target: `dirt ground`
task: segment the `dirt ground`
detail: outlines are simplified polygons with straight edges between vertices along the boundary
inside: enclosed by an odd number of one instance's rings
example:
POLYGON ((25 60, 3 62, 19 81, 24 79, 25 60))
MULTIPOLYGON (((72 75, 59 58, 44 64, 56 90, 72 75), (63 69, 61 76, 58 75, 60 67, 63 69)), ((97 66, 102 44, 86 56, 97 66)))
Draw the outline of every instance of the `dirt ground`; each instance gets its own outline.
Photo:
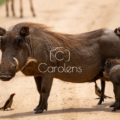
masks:
MULTIPOLYGON (((14 110, 8 111, 0 111, 0 119, 3 120, 116 120, 120 119, 120 110, 116 112, 111 112, 112 108, 109 108, 109 105, 113 103, 114 101, 114 97, 112 84, 107 81, 105 93, 113 98, 113 99, 105 99, 105 101, 101 106, 97 105, 98 101, 94 88, 94 83, 85 83, 79 84, 69 83, 63 82, 57 79, 54 80, 51 92, 48 103, 48 111, 41 114, 34 114, 33 109, 37 106, 39 99, 39 95, 36 89, 36 86, 33 77, 25 77, 20 71, 12 80, 8 82, 4 82, 0 81, 0 106, 4 105, 5 101, 11 93, 15 92, 17 94, 14 98, 13 106, 14 110)), ((0 26, 7 29, 11 26, 20 22, 24 22, 25 21, 41 23, 45 24, 53 28, 50 28, 55 31, 67 33, 80 33, 89 31, 94 30, 100 28, 104 28, 113 29, 120 26, 120 12, 119 7, 120 5, 119 0, 99 0, 101 1, 95 0, 34 0, 35 11, 38 17, 33 18, 29 9, 29 5, 28 0, 24 0, 24 18, 22 19, 19 18, 19 0, 15 0, 15 4, 16 16, 15 18, 11 17, 7 18, 5 16, 5 5, 0 6, 0 26)), ((97 82, 100 87, 99 81, 97 81, 97 82)))

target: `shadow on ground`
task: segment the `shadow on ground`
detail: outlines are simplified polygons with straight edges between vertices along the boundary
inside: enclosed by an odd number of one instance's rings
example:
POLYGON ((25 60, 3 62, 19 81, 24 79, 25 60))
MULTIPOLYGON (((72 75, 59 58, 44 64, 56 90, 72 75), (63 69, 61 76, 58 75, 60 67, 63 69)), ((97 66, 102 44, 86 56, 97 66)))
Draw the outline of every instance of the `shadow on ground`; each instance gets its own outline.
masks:
MULTIPOLYGON (((32 111, 21 113, 17 113, 9 115, 4 116, 0 116, 0 119, 12 118, 23 117, 29 116, 44 115, 58 114, 65 113, 80 112, 80 113, 83 112, 94 112, 95 110, 95 112, 99 111, 106 112, 111 112, 112 114, 112 111, 110 111, 114 108, 105 108, 112 104, 113 103, 106 103, 102 105, 97 105, 92 107, 94 108, 71 108, 67 109, 55 110, 50 110, 41 114, 35 114, 34 111, 32 111)), ((120 110, 117 110, 116 113, 120 113, 120 110)))

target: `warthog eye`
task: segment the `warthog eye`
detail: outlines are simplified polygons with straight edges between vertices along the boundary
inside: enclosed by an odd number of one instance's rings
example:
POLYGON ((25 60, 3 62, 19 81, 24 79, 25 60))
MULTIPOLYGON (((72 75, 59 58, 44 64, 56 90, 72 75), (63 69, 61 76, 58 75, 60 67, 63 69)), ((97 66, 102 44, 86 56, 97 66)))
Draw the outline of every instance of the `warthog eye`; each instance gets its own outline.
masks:
POLYGON ((108 68, 111 64, 112 63, 111 60, 108 59, 105 64, 108 68))
POLYGON ((6 42, 5 44, 5 42, 4 37, 1 37, 0 40, 0 49, 3 50, 4 50, 6 42))
POLYGON ((4 40, 3 42, 4 37, 1 37, 0 40, 0 49, 2 45, 3 47, 4 45, 4 40))
POLYGON ((19 45, 22 41, 22 38, 19 36, 15 38, 15 44, 19 45))
POLYGON ((0 50, 1 48, 1 42, 3 38, 4 37, 0 37, 0 50))
POLYGON ((3 41, 4 37, 0 37, 0 43, 3 41))

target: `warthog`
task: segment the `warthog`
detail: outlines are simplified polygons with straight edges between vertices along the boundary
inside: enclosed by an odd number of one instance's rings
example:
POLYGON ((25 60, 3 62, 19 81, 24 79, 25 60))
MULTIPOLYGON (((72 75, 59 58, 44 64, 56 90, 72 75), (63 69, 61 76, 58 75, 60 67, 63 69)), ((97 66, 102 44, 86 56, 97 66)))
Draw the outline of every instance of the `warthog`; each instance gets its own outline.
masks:
MULTIPOLYGON (((104 87, 105 84, 103 74, 102 72, 106 59, 111 58, 120 57, 120 40, 118 36, 111 30, 101 29, 86 33, 73 35, 71 34, 66 34, 54 32, 50 31, 49 28, 41 24, 29 23, 19 23, 11 28, 11 30, 7 31, 1 27, 0 29, 1 41, 1 45, 2 57, 0 71, 0 79, 4 81, 8 81, 15 76, 16 72, 21 70, 25 75, 30 76, 34 76, 38 91, 40 94, 40 100, 38 105, 35 109, 36 113, 42 113, 47 107, 47 103, 51 88, 53 80, 53 78, 57 78, 67 82, 79 83, 92 82, 100 78, 102 81, 104 87)), ((104 96, 102 96, 100 103, 101 103, 104 96)), ((104 92, 104 89, 101 90, 104 92)))
POLYGON ((115 97, 115 103, 112 105, 110 106, 115 108, 111 111, 116 111, 116 109, 120 109, 120 60, 116 59, 108 59, 105 64, 104 71, 103 73, 104 77, 105 77, 110 80, 113 84, 115 97))

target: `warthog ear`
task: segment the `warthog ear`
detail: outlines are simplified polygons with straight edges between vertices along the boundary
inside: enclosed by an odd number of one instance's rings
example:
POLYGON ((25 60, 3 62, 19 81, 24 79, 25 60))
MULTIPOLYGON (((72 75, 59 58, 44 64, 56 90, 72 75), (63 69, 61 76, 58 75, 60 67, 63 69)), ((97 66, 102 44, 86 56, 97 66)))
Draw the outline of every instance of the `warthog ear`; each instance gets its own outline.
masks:
POLYGON ((112 60, 108 59, 105 64, 108 68, 111 64, 111 61, 112 60))
POLYGON ((20 31, 20 35, 25 37, 25 36, 29 35, 29 27, 22 27, 20 31))
POLYGON ((6 30, 0 27, 0 36, 3 36, 6 32, 6 30))

